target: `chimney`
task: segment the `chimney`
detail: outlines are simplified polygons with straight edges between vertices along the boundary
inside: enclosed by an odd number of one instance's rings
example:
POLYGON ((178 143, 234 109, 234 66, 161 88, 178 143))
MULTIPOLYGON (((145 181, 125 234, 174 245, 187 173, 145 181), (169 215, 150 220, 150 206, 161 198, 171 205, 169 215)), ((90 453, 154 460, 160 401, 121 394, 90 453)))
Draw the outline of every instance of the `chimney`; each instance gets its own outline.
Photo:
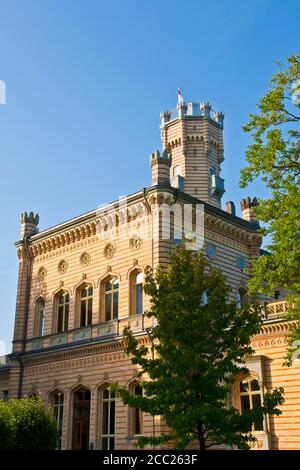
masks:
POLYGON ((158 150, 150 155, 150 161, 152 172, 152 185, 158 185, 162 183, 166 184, 170 184, 170 177, 171 157, 165 150, 161 156, 158 150))
POLYGON ((226 209, 225 207, 226 212, 232 214, 234 216, 236 216, 236 212, 235 205, 233 201, 229 201, 227 202, 226 203, 226 209))
POLYGON ((240 203, 240 205, 242 212, 242 217, 243 219, 253 223, 258 222, 257 216, 255 214, 253 210, 253 208, 257 206, 258 204, 257 198, 255 196, 251 201, 251 197, 247 197, 246 199, 242 199, 240 203))
POLYGON ((32 236, 38 232, 38 228, 37 228, 39 221, 39 216, 38 214, 34 215, 33 211, 28 214, 29 213, 25 212, 20 214, 20 220, 21 228, 20 235, 21 239, 32 236))

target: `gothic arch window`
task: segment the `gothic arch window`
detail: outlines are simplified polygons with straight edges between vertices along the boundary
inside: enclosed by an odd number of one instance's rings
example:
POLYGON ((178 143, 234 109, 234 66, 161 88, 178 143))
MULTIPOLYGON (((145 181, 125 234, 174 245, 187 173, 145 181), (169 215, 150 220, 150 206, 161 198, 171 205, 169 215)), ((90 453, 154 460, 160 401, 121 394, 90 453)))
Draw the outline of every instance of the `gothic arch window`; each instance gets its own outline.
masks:
MULTIPOLYGON (((143 412, 138 408, 130 408, 130 434, 134 436, 137 435, 141 435, 143 432, 143 412)), ((143 395, 143 391, 140 385, 135 383, 132 388, 132 394, 136 397, 140 397, 143 395)))
POLYGON ((63 418, 64 396, 64 395, 61 391, 57 390, 56 390, 50 394, 50 402, 52 413, 52 415, 56 423, 57 435, 57 449, 60 450, 61 448, 61 438, 62 434, 63 418))
POLYGON ((84 327, 92 324, 92 320, 93 295, 93 287, 89 286, 90 285, 86 285, 80 288, 78 295, 79 297, 79 327, 84 327))
POLYGON ((40 297, 36 302, 35 307, 35 311, 34 332, 34 336, 36 337, 40 337, 44 335, 45 312, 45 301, 44 299, 40 297))
POLYGON ((69 293, 65 292, 61 292, 56 296, 55 300, 56 318, 56 333, 60 333, 64 332, 68 330, 69 310, 69 293))
POLYGON ((73 421, 72 444, 72 450, 88 450, 89 448, 90 417, 91 392, 87 388, 81 387, 73 392, 73 421))
POLYGON ((102 293, 103 296, 102 303, 104 310, 104 321, 118 320, 119 306, 119 279, 111 277, 107 279, 103 282, 102 293))
POLYGON ((108 387, 100 391, 100 450, 114 450, 115 446, 115 393, 111 390, 112 389, 108 387))
MULTIPOLYGON (((240 406, 240 410, 242 414, 246 411, 261 407, 262 404, 261 389, 257 378, 253 377, 248 377, 243 380, 241 380, 239 384, 240 406)), ((255 421, 252 428, 252 431, 263 431, 263 420, 255 421)))
POLYGON ((130 293, 131 299, 130 314, 133 315, 138 315, 143 313, 143 273, 140 271, 135 271, 131 274, 130 279, 130 293))

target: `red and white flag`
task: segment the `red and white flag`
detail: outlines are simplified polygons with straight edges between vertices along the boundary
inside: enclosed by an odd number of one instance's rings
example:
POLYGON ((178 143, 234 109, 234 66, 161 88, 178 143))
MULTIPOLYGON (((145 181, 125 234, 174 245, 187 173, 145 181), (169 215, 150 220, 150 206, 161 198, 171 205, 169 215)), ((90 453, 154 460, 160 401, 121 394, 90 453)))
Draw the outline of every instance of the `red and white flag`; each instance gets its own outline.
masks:
POLYGON ((184 102, 183 97, 182 97, 180 88, 178 88, 178 104, 182 105, 184 102))

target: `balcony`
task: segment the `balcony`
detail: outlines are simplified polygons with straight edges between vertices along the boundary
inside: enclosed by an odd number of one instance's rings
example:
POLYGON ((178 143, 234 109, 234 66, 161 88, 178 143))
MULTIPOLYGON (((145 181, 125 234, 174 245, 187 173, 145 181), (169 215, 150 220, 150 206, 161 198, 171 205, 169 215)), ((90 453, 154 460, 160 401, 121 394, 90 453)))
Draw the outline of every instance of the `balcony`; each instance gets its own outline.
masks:
MULTIPOLYGON (((104 322, 70 330, 62 333, 57 333, 31 339, 27 341, 27 351, 37 351, 43 349, 65 347, 77 343, 84 343, 103 341, 119 337, 123 335, 123 332, 126 327, 130 327, 134 333, 140 333, 145 331, 145 314, 139 314, 115 320, 104 322)), ((146 322, 146 326, 151 326, 153 321, 149 319, 146 322)))
POLYGON ((224 179, 214 174, 210 176, 210 190, 211 196, 215 197, 220 198, 222 197, 225 191, 224 183, 224 179))
POLYGON ((265 303, 264 308, 264 319, 265 321, 269 321, 279 319, 285 315, 286 315, 290 307, 287 301, 283 300, 281 301, 275 301, 267 303, 265 303))

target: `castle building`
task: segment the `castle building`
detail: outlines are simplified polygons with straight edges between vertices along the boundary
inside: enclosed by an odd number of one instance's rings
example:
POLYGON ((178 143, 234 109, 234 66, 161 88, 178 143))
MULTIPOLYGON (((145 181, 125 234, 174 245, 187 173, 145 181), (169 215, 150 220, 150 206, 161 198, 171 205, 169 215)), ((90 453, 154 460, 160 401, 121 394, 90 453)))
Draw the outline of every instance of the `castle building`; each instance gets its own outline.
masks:
MULTIPOLYGON (((16 244, 19 266, 14 335, 12 352, 0 369, 0 391, 4 399, 38 396, 52 406, 59 432, 58 449, 131 449, 140 434, 159 434, 164 427, 162 420, 129 408, 116 398, 110 388, 111 383, 118 382, 137 394, 141 393, 136 368, 124 352, 122 344, 122 330, 129 325, 141 344, 151 346, 151 321, 143 313, 149 309, 149 300, 143 292, 143 274, 147 266, 155 267, 168 263, 174 246, 182 241, 179 232, 184 224, 184 241, 203 253, 213 266, 221 269, 232 289, 232 296, 241 304, 246 300, 245 268, 250 260, 261 255, 261 237, 257 232, 259 225, 253 210, 258 200, 247 198, 241 201, 242 217, 237 216, 233 201, 226 202, 225 211, 220 205, 225 189, 220 169, 223 158, 223 113, 213 111, 208 103, 180 103, 174 109, 160 114, 162 150, 151 153, 152 185, 126 197, 40 232, 38 228, 39 215, 24 212, 21 216, 21 235, 16 244)), ((277 299, 265 305, 265 320, 260 333, 252 339, 255 355, 246 359, 250 374, 238 378, 233 387, 231 401, 241 411, 261 403, 265 393, 278 386, 285 387, 285 401, 281 416, 267 418, 253 430, 257 438, 256 449, 295 449, 300 447, 299 362, 288 368, 282 366, 287 346, 286 336, 291 323, 281 317, 288 306, 283 300, 277 299)))

